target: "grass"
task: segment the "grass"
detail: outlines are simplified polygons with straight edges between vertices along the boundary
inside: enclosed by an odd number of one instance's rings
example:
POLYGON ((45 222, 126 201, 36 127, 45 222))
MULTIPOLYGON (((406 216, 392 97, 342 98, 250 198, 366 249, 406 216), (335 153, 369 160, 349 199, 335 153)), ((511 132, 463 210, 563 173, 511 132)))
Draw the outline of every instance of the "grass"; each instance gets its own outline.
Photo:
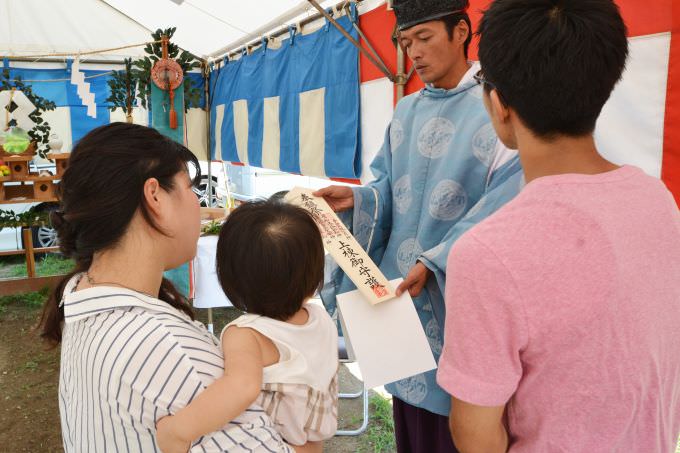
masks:
MULTIPOLYGON (((46 276, 66 274, 71 271, 74 265, 73 260, 66 258, 58 254, 47 254, 40 258, 36 259, 36 272, 37 276, 46 276)), ((22 256, 9 260, 2 261, 2 278, 13 278, 26 277, 27 273, 25 260, 22 256)))
POLYGON ((360 447, 360 452, 384 453, 396 451, 394 432, 394 425, 391 401, 377 394, 371 396, 369 400, 370 410, 370 420, 366 435, 362 437, 360 447))
POLYGON ((20 304, 32 309, 38 309, 42 307, 48 296, 48 289, 46 288, 40 291, 24 293, 12 295, 0 296, 0 313, 4 312, 7 305, 12 304, 20 304))

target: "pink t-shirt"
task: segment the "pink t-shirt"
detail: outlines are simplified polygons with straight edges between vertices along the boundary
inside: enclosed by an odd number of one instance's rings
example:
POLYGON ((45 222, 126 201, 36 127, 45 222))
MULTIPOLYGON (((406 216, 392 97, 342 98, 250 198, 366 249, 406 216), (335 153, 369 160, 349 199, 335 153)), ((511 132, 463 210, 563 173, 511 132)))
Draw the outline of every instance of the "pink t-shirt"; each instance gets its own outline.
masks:
POLYGON ((444 348, 439 362, 438 383, 457 399, 481 406, 500 406, 507 403, 512 452, 673 452, 680 432, 680 215, 672 197, 660 181, 634 167, 627 166, 599 175, 569 174, 540 178, 528 183, 518 197, 459 239, 448 258, 446 293, 447 310, 444 348))

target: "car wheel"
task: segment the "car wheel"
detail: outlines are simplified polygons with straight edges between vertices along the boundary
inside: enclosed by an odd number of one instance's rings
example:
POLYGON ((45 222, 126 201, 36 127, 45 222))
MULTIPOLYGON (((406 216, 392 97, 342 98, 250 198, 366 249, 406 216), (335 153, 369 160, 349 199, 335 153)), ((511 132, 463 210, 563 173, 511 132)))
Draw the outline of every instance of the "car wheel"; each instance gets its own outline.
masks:
POLYGON ((201 207, 212 207, 217 206, 217 201, 218 201, 216 188, 217 184, 217 179, 213 177, 213 182, 211 188, 211 192, 212 193, 208 194, 208 178, 202 178, 198 186, 193 189, 197 196, 199 200, 201 207))
MULTIPOLYGON (((58 246, 58 238, 57 231, 50 225, 46 225, 42 226, 31 226, 31 232, 32 240, 34 248, 41 248, 58 246)), ((58 208, 58 205, 53 203, 45 203, 38 206, 38 209, 50 211, 58 208)), ((44 254, 40 253, 35 255, 36 259, 42 257, 44 254)))
POLYGON ((50 226, 41 226, 39 227, 32 227, 32 232, 34 247, 50 247, 57 246, 58 242, 57 231, 50 226))

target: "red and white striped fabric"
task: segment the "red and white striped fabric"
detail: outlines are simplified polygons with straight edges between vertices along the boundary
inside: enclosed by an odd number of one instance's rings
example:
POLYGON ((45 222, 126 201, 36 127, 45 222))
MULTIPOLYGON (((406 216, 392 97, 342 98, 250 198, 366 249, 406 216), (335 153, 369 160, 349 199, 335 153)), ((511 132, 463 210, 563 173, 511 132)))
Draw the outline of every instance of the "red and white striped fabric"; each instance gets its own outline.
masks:
MULTIPOLYGON (((620 7, 629 31, 630 55, 625 73, 604 109, 596 129, 596 139, 601 152, 613 162, 637 165, 651 175, 662 178, 680 204, 680 3, 673 5, 673 0, 615 0, 620 7)), ((393 104, 393 85, 361 54, 362 135, 364 171, 362 178, 364 182, 372 178, 367 167, 382 143, 384 130, 390 120, 393 104)), ((373 46, 394 74, 396 65, 396 51, 390 39, 395 20, 393 14, 383 5, 360 14, 360 26, 373 46)), ((490 0, 471 0, 470 14, 474 29, 490 0)), ((406 86, 406 94, 419 90, 423 85, 415 74, 406 86)), ((476 59, 476 40, 472 41, 470 59, 476 59)))

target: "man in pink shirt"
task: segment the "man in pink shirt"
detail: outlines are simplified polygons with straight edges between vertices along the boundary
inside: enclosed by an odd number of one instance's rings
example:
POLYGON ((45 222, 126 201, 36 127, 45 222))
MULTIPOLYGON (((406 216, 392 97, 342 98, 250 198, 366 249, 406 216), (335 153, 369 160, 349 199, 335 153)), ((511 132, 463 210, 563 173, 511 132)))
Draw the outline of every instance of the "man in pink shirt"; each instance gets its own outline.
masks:
POLYGON ((518 148, 527 184, 516 198, 458 240, 448 259, 445 342, 438 368, 438 382, 452 397, 449 428, 460 452, 673 452, 680 432, 680 213, 663 183, 632 166, 616 166, 599 155, 592 137, 596 119, 621 75, 627 55, 626 29, 616 5, 610 0, 496 0, 485 13, 480 26, 480 80, 484 85, 484 101, 499 137, 509 148, 518 148))

